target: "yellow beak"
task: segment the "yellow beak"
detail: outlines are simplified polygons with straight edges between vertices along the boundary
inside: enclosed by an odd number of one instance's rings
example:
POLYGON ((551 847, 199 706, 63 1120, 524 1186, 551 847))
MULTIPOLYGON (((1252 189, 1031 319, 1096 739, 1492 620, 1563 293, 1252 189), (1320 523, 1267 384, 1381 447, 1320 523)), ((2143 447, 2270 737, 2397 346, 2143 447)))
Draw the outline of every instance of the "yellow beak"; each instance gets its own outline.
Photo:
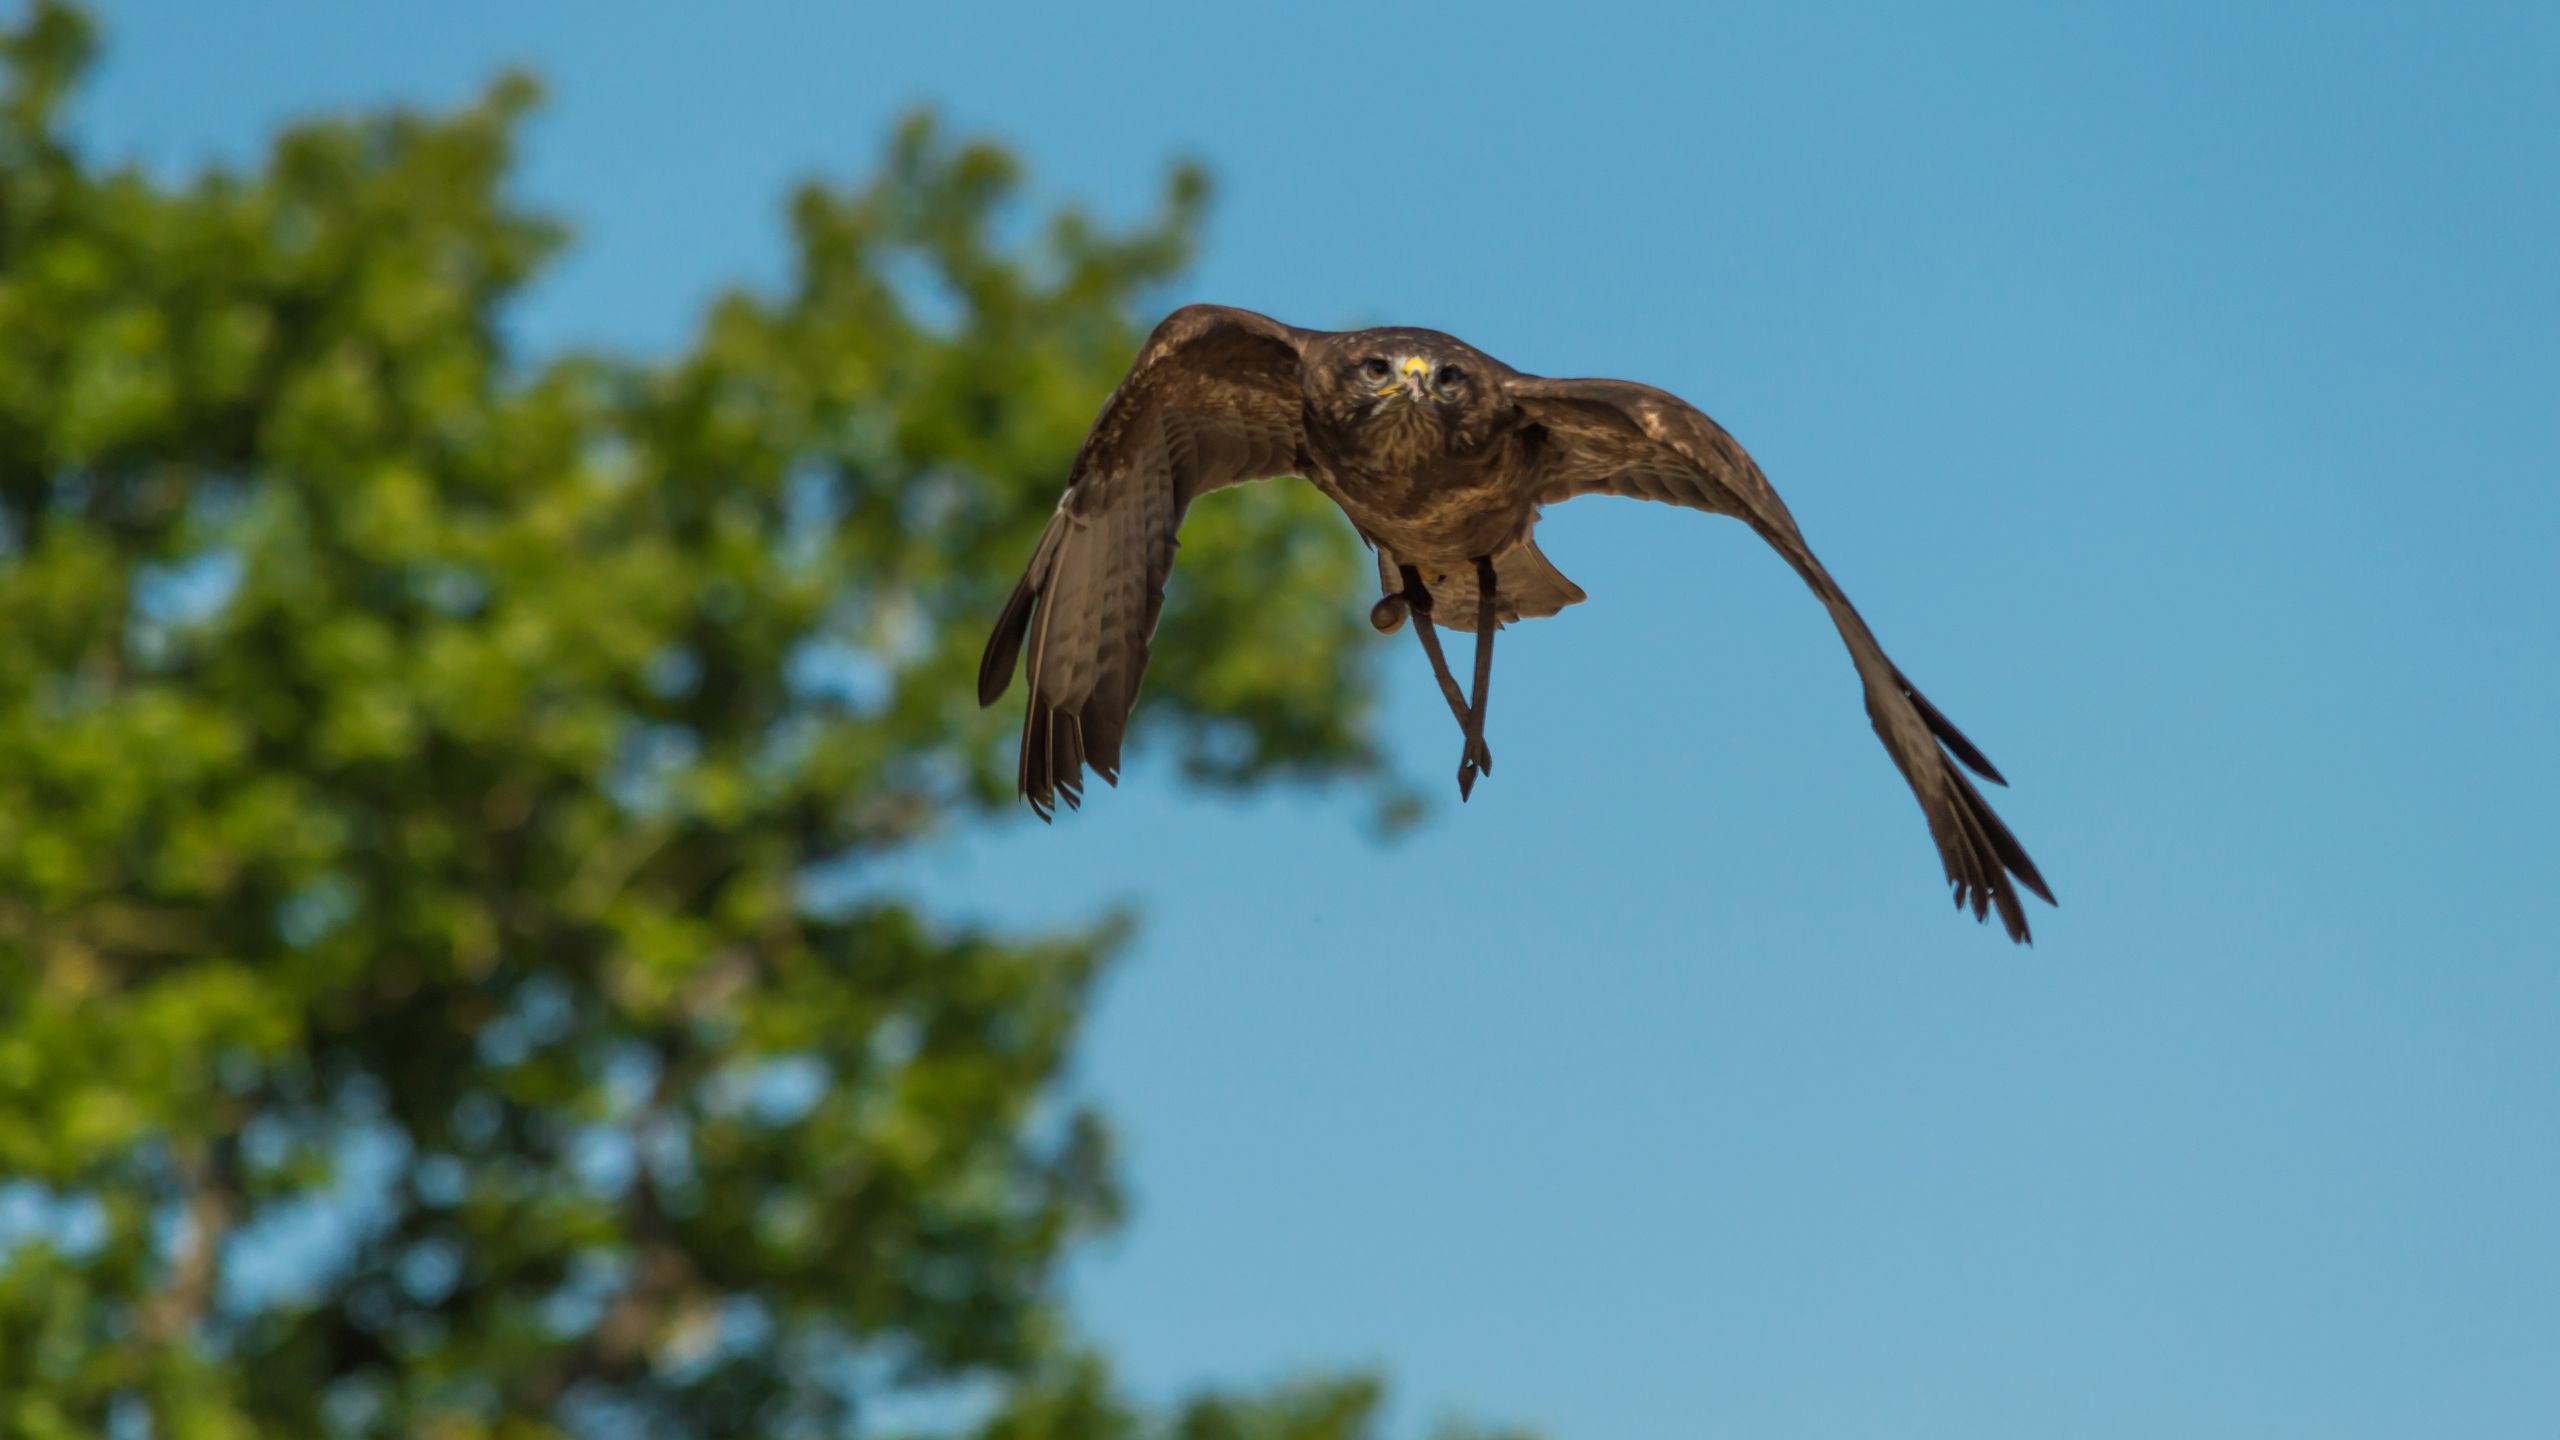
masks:
POLYGON ((1430 367, 1426 360, 1417 356, 1409 356, 1400 360, 1401 379, 1379 387, 1374 393, 1382 396, 1394 394, 1401 389, 1414 399, 1422 399, 1426 391, 1426 382, 1430 367))

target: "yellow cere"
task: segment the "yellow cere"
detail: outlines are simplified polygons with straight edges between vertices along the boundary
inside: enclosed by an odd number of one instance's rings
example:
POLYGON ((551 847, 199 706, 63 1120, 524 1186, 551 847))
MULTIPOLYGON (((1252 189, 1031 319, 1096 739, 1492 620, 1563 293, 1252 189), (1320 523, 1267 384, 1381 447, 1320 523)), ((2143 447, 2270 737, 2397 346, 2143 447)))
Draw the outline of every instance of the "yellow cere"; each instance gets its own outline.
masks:
MULTIPOLYGON (((1416 355, 1401 358, 1400 365, 1400 372, 1406 376, 1417 376, 1427 373, 1429 367, 1427 361, 1416 355)), ((1398 393, 1403 387, 1400 383, 1392 381, 1376 388, 1372 393, 1382 396, 1398 393)))

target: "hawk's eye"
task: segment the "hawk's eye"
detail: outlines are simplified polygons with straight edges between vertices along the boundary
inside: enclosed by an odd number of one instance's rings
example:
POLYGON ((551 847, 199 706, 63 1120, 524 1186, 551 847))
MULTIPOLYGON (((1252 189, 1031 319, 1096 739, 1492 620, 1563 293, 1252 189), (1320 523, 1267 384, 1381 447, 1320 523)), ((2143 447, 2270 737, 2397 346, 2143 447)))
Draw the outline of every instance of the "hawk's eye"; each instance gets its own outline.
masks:
POLYGON ((1464 370, 1457 365, 1446 365, 1438 372, 1437 383, 1443 389, 1452 388, 1463 382, 1466 377, 1464 370))
POLYGON ((1371 356, 1362 363, 1362 370, 1372 378, 1383 379, 1391 373, 1391 367, 1383 357, 1371 356))

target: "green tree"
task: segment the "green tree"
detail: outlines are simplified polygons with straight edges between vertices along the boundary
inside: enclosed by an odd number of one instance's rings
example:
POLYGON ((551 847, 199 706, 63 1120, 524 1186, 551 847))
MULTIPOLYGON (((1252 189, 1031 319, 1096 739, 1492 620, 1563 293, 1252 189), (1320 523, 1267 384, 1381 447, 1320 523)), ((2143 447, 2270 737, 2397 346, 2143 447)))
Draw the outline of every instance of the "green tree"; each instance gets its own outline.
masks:
MULTIPOLYGON (((1011 814, 1009 717, 973 705, 974 648, 1056 493, 1083 426, 1136 345, 1136 304, 1186 261, 1204 183, 1179 170, 1154 221, 1123 231, 1062 211, 1027 248, 999 241, 1018 175, 1003 151, 903 126, 874 180, 792 199, 798 271, 785 292, 719 300, 689 350, 662 363, 510 353, 506 311, 565 235, 506 194, 511 137, 535 86, 510 77, 467 110, 296 127, 255 171, 170 184, 86 164, 58 122, 93 48, 84 16, 47 2, 7 35, 0 149, 0 1175, 0 1431, 42 1437, 137 1425, 158 1436, 878 1433, 862 1409, 900 1390, 971 1383, 994 1398, 961 1429, 1004 1439, 1362 1436, 1375 1428, 1375 1388, 1349 1379, 1149 1416, 1126 1405, 1058 1313, 1052 1278, 1068 1248, 1117 1216, 1108 1131, 1056 1087, 1115 923, 1021 944, 879 902, 823 907, 809 884, 952 824, 1011 814)), ((1208 783, 1375 775, 1356 547, 1302 486, 1222 495, 1193 519, 1142 722, 1208 783)))

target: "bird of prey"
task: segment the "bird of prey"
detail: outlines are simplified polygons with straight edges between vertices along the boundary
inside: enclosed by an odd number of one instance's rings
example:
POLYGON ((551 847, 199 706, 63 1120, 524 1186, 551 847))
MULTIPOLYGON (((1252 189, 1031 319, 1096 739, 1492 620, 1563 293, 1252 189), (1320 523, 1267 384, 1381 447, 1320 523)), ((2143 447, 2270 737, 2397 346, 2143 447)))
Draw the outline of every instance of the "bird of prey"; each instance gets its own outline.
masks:
POLYGON ((1078 805, 1086 766, 1113 783, 1187 507, 1201 494, 1247 481, 1302 476, 1339 505, 1377 555, 1384 595, 1370 616, 1382 633, 1411 622, 1464 737, 1458 780, 1462 801, 1492 766, 1483 728, 1495 631, 1504 623, 1550 615, 1587 597, 1542 555, 1533 537, 1542 506, 1594 493, 1662 501, 1741 520, 1787 561, 1828 609, 1859 672, 1872 725, 1921 804, 1958 904, 1982 919, 1995 906, 2011 939, 2030 940, 2018 887, 2053 901, 2035 865, 1963 771, 2006 784, 1989 760, 1904 678, 1811 549, 1757 465, 1719 424, 1672 394, 1636 382, 1527 376, 1447 333, 1401 326, 1334 333, 1297 328, 1247 310, 1192 304, 1159 325, 1101 411, 1073 464, 1065 493, 996 623, 979 668, 979 702, 991 706, 1007 689, 1027 641, 1029 698, 1019 757, 1019 790, 1045 821, 1060 798, 1078 805), (1472 690, 1463 694, 1442 652, 1434 624, 1476 633, 1472 690))

